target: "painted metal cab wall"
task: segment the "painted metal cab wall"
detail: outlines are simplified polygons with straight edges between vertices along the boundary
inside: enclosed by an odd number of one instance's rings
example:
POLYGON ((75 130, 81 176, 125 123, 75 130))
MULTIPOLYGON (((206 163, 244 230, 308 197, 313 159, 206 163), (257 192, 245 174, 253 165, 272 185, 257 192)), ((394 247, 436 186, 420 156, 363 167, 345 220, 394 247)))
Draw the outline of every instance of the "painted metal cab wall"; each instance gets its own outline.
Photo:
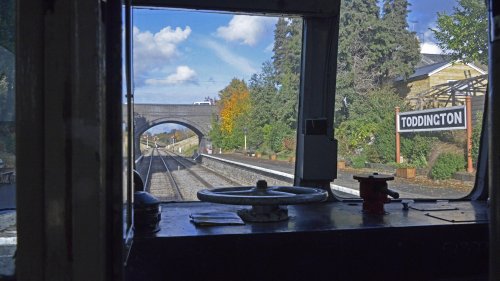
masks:
POLYGON ((117 1, 45 1, 21 0, 17 3, 16 81, 17 193, 17 212, 18 246, 16 257, 17 280, 118 280, 122 278, 122 217, 121 146, 121 54, 120 49, 121 25, 121 3, 117 1), (109 55, 110 49, 115 48, 114 53, 109 55))
POLYGON ((407 281, 472 280, 487 281, 488 261, 487 224, 480 225, 437 227, 405 227, 339 230, 329 231, 314 231, 314 221, 307 218, 299 222, 310 226, 311 232, 266 233, 258 234, 192 236, 136 240, 127 267, 127 281, 185 280, 196 281, 216 280, 221 281, 289 281, 293 280, 336 281, 376 280, 385 281, 407 281))

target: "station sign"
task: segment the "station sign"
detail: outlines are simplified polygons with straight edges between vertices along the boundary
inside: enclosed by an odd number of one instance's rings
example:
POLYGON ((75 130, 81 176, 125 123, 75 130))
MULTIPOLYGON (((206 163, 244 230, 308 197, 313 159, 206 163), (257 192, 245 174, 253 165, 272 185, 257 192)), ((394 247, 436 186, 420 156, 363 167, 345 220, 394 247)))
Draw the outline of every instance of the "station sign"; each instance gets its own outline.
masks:
POLYGON ((416 132, 429 131, 450 130, 465 129, 467 128, 466 119, 466 106, 457 106, 453 107, 432 109, 399 113, 397 117, 397 132, 416 132))

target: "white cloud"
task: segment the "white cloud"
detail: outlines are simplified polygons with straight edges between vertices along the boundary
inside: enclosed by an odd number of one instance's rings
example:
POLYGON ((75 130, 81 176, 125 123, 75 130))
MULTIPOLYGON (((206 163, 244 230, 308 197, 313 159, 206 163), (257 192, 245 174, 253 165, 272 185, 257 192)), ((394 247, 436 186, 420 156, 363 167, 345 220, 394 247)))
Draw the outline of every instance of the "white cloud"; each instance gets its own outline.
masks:
POLYGON ((175 73, 173 73, 162 79, 148 79, 144 82, 148 85, 153 85, 151 86, 160 85, 167 85, 186 84, 190 83, 191 84, 197 84, 197 75, 195 71, 187 66, 178 66, 175 73))
POLYGON ((433 33, 431 29, 430 31, 431 27, 433 29, 437 28, 434 26, 429 26, 429 27, 423 34, 423 38, 422 38, 424 42, 429 41, 435 41, 434 33, 433 33))
POLYGON ((166 27, 154 34, 149 31, 140 31, 135 25, 133 29, 134 51, 134 71, 139 77, 150 71, 160 68, 164 65, 172 60, 178 54, 177 49, 177 45, 186 40, 189 36, 191 32, 191 28, 187 25, 184 29, 177 27, 174 29, 169 26, 166 27))
POLYGON ((262 37, 267 30, 275 24, 276 20, 275 18, 256 16, 239 15, 235 15, 231 20, 227 26, 222 26, 217 29, 216 35, 228 41, 235 41, 251 46, 255 46, 262 37))
POLYGON ((444 53, 442 49, 435 43, 429 42, 423 42, 425 43, 420 43, 420 53, 427 54, 442 54, 444 53))
POLYGON ((436 41, 433 31, 430 29, 436 29, 437 27, 435 22, 432 22, 427 25, 428 26, 425 32, 421 33, 421 37, 420 50, 421 53, 430 54, 442 54, 445 52, 435 43, 436 41))
POLYGON ((250 61, 245 58, 235 54, 228 49, 224 46, 212 40, 205 40, 203 43, 204 45, 214 51, 217 57, 238 70, 244 73, 249 75, 257 72, 257 70, 251 65, 250 61))

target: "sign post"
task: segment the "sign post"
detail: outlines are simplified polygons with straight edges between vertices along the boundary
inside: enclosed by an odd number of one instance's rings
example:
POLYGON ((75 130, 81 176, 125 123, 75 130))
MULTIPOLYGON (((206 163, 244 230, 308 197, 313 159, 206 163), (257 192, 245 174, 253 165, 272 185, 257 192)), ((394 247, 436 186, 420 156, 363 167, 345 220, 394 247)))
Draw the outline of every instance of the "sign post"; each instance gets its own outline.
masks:
POLYGON ((398 123, 399 123, 398 119, 399 115, 400 107, 395 107, 395 114, 396 118, 395 122, 396 130, 396 163, 400 163, 400 136, 398 123))
POLYGON ((467 133, 467 172, 473 172, 472 159, 472 117, 471 100, 470 96, 466 96, 466 106, 458 106, 406 112, 400 113, 399 111, 399 107, 396 107, 396 163, 400 163, 400 133, 409 132, 436 131, 445 130, 453 130, 466 129, 467 133))
POLYGON ((470 96, 466 96, 466 103, 467 123, 467 130, 466 128, 467 134, 467 171, 468 173, 472 173, 474 171, 473 167, 472 154, 472 113, 471 98, 470 96))

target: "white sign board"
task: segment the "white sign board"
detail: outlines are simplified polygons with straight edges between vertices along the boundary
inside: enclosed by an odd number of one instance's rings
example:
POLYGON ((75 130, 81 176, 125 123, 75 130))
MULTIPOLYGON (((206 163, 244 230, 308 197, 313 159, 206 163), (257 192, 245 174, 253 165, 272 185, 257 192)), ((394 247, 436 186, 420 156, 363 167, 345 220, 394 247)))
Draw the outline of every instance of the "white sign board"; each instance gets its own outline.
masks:
POLYGON ((414 111, 399 113, 397 119, 397 128, 398 132, 413 132, 430 131, 449 130, 466 129, 467 126, 466 121, 466 110, 465 106, 457 106, 453 107, 441 108, 417 111, 414 111))

